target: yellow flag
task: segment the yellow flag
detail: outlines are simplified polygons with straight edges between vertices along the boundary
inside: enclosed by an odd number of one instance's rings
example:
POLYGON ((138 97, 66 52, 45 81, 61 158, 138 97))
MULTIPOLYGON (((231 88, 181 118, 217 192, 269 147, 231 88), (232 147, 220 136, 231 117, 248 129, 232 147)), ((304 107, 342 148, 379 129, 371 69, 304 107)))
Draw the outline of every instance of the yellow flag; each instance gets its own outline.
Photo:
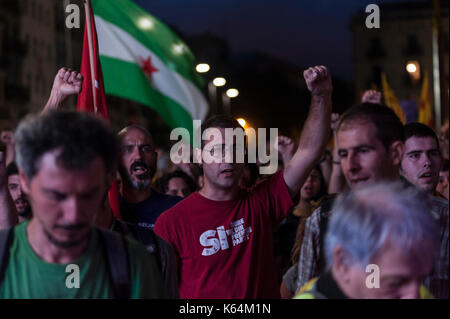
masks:
POLYGON ((418 122, 425 124, 431 127, 433 127, 433 118, 430 98, 429 91, 429 83, 428 72, 425 72, 425 73, 422 85, 420 100, 418 110, 418 122))
POLYGON ((403 111, 392 89, 387 82, 386 75, 384 72, 381 75, 383 94, 386 106, 387 105, 388 106, 394 111, 404 125, 406 122, 406 118, 403 111))

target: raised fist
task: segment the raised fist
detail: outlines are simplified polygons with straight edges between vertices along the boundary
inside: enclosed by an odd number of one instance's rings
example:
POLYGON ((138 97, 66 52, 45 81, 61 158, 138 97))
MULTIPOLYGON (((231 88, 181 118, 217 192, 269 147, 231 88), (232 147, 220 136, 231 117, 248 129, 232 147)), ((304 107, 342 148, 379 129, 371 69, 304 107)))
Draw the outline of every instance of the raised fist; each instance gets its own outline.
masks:
POLYGON ((13 132, 9 131, 2 131, 0 135, 0 139, 4 144, 8 146, 10 145, 14 145, 15 141, 13 132))
POLYGON ((68 96, 80 93, 82 87, 83 77, 81 74, 68 68, 61 68, 55 77, 53 84, 53 90, 58 92, 62 98, 66 98, 68 96))
POLYGON ((275 143, 274 148, 279 151, 279 152, 282 157, 283 161, 286 165, 292 157, 293 156, 295 143, 292 139, 286 136, 278 136, 275 141, 275 143))
POLYGON ((337 128, 339 123, 340 117, 338 113, 332 113, 331 116, 331 127, 332 131, 336 131, 337 128))
POLYGON ((374 90, 368 90, 364 92, 362 97, 361 100, 362 103, 366 103, 381 104, 381 99, 382 95, 381 92, 374 90))
POLYGON ((331 94, 332 90, 332 83, 330 74, 325 66, 314 66, 316 67, 311 67, 304 71, 303 73, 308 89, 312 95, 320 96, 327 95, 331 94))

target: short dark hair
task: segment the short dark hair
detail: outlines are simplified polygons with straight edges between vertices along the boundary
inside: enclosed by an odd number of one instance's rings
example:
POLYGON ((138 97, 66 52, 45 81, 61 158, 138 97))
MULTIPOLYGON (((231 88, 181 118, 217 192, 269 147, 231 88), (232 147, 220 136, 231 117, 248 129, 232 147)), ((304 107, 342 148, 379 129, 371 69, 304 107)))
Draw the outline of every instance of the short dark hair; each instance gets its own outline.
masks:
POLYGON ((385 105, 370 103, 362 103, 352 107, 343 114, 338 127, 339 131, 346 123, 357 121, 366 121, 374 124, 375 128, 375 137, 382 143, 386 150, 388 150, 392 143, 396 141, 405 141, 403 124, 392 109, 385 105))
POLYGON ((19 175, 18 168, 15 162, 12 162, 8 164, 6 168, 7 177, 14 175, 19 175))
POLYGON ((87 113, 68 111, 51 111, 41 115, 29 115, 21 122, 15 134, 16 144, 16 155, 18 167, 24 171, 26 177, 29 179, 33 178, 38 171, 41 157, 46 153, 55 150, 61 150, 57 158, 57 163, 67 169, 76 169, 85 167, 94 157, 99 156, 102 160, 107 174, 115 171, 118 158, 118 147, 117 138, 108 125, 99 119, 87 113))
MULTIPOLYGON (((205 122, 201 125, 201 132, 199 133, 203 134, 203 132, 209 128, 233 128, 231 129, 239 128, 243 130, 245 129, 239 124, 237 120, 230 116, 219 114, 221 115, 216 115, 210 118, 205 122)), ((202 150, 205 144, 202 138, 201 141, 201 146, 202 150)))
POLYGON ((166 174, 161 177, 156 181, 155 186, 156 187, 158 191, 165 193, 168 191, 169 183, 171 179, 176 178, 182 178, 188 186, 191 193, 195 192, 197 188, 196 184, 192 178, 184 172, 180 170, 179 170, 174 171, 174 172, 166 174))
POLYGON ((405 141, 412 137, 431 137, 435 139, 437 148, 439 149, 439 141, 437 136, 433 129, 423 123, 413 122, 405 125, 404 127, 405 141))

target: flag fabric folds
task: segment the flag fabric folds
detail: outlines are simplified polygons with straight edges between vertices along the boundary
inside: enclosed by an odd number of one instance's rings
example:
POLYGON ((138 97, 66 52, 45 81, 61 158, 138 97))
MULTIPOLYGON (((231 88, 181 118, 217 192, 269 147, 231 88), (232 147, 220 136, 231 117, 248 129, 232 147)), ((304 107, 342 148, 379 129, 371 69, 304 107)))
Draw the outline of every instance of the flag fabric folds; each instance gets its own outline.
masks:
POLYGON ((418 109, 418 122, 425 124, 433 128, 434 127, 433 122, 433 118, 432 109, 429 91, 429 83, 428 72, 425 72, 423 81, 422 86, 420 99, 418 109))
POLYGON ((395 95, 393 90, 389 85, 387 81, 386 74, 382 72, 381 77, 382 87, 385 104, 393 110, 399 118, 403 124, 406 124, 406 118, 402 108, 399 103, 395 95))
MULTIPOLYGON (((78 96, 77 106, 77 110, 80 111, 90 112, 108 121, 109 121, 109 116, 106 101, 103 79, 102 70, 99 59, 98 50, 97 35, 91 8, 89 10, 90 16, 86 17, 81 68, 80 72, 84 78, 81 92, 78 96), (89 18, 91 22, 90 31, 91 31, 92 43, 91 52, 90 52, 87 21, 89 18), (94 75, 92 78, 91 65, 94 71, 94 75), (90 60, 90 53, 93 57, 93 61, 90 60)), ((110 205, 116 218, 120 218, 120 214, 118 190, 118 186, 115 180, 108 193, 110 205)), ((89 0, 85 5, 90 6, 89 0)))
POLYGON ((169 127, 185 127, 192 133, 192 119, 202 120, 206 117, 209 107, 202 92, 203 80, 195 70, 195 59, 191 51, 181 39, 165 25, 130 0, 116 0, 112 1, 92 0, 93 9, 98 35, 99 53, 104 75, 106 93, 114 95, 141 103, 155 110, 165 121, 169 127))

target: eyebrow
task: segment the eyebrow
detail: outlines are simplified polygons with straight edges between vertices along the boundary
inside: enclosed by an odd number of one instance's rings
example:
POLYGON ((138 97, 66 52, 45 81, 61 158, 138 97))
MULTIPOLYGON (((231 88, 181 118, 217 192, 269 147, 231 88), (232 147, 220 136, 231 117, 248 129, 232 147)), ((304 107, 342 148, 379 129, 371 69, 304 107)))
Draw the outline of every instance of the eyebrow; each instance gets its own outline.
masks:
POLYGON ((436 148, 431 148, 433 149, 424 150, 420 149, 412 150, 407 153, 407 155, 415 153, 431 152, 434 151, 438 152, 440 151, 436 148))
POLYGON ((122 144, 121 147, 134 146, 132 147, 137 146, 139 147, 144 146, 148 146, 152 147, 153 146, 149 143, 144 143, 140 144, 122 144))
POLYGON ((375 149, 376 148, 372 145, 366 144, 361 144, 353 147, 347 148, 339 148, 338 151, 345 151, 350 149, 354 149, 365 148, 375 149))
MULTIPOLYGON (((63 193, 57 190, 46 188, 44 186, 43 191, 47 193, 51 193, 63 196, 67 196, 67 194, 65 193, 63 193)), ((100 189, 100 186, 96 186, 82 193, 79 193, 79 195, 84 196, 84 195, 88 195, 97 191, 100 189)))

